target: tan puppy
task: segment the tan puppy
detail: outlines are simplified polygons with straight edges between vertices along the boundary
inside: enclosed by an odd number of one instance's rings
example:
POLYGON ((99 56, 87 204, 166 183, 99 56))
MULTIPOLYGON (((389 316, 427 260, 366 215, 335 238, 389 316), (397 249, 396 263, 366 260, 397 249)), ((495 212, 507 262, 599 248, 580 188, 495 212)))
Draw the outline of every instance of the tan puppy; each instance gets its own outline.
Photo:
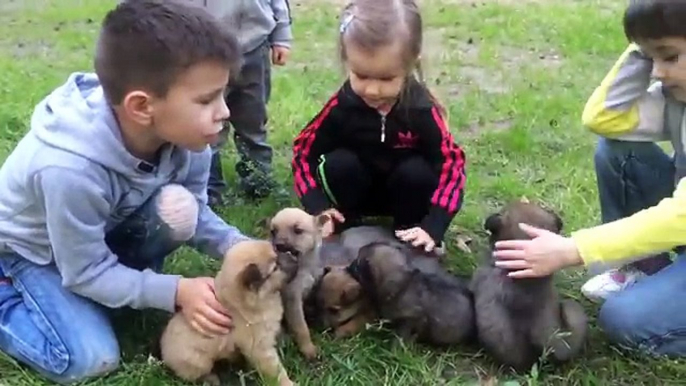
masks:
POLYGON ((278 212, 269 222, 271 238, 273 244, 277 251, 290 254, 296 258, 298 263, 298 268, 295 278, 287 285, 282 294, 283 298, 286 323, 289 330, 293 336, 301 353, 308 359, 314 359, 317 355, 317 347, 313 344, 304 312, 304 302, 310 294, 316 280, 321 276, 323 268, 320 260, 319 253, 323 237, 329 236, 331 227, 325 227, 331 219, 328 215, 313 216, 298 208, 285 208, 278 212))
POLYGON ((175 313, 163 333, 160 341, 162 361, 179 377, 188 381, 204 381, 212 385, 219 385, 219 377, 212 372, 215 362, 222 359, 233 361, 244 357, 257 369, 261 376, 268 380, 277 380, 280 386, 292 385, 278 355, 276 345, 283 315, 283 309, 280 291, 290 278, 294 276, 297 266, 289 255, 276 253, 269 241, 252 240, 239 243, 226 253, 222 266, 215 279, 215 288, 219 302, 228 310, 233 319, 234 329, 226 336, 216 338, 208 338, 193 330, 181 313, 175 313))
POLYGON ((335 338, 348 337, 362 331, 368 323, 372 323, 377 317, 369 300, 363 291, 361 286, 347 271, 347 266, 327 266, 320 281, 316 296, 317 307, 321 313, 322 321, 325 327, 333 329, 335 338))

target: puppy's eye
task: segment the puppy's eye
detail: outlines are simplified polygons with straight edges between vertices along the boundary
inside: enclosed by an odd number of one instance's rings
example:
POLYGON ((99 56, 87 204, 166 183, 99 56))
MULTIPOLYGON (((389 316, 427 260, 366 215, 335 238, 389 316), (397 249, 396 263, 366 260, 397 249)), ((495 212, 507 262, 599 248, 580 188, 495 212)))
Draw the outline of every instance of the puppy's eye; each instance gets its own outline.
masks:
POLYGON ((340 310, 336 307, 328 307, 326 311, 332 315, 337 315, 339 311, 340 310))
POLYGON ((276 232, 277 233, 275 228, 271 228, 270 231, 270 233, 272 237, 276 236, 276 232))
POLYGON ((303 229, 298 227, 294 227, 293 229, 293 233, 296 235, 301 235, 303 233, 303 229))

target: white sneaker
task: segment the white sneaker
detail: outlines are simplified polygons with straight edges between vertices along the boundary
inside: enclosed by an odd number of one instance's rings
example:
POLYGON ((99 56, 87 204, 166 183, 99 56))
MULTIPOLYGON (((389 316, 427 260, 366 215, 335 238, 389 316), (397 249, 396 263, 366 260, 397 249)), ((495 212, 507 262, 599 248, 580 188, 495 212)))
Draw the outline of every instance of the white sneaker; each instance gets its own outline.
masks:
POLYGON ((591 278, 581 287, 581 292, 590 300, 594 302, 599 303, 605 300, 612 294, 621 291, 646 275, 643 272, 633 269, 622 268, 624 269, 612 269, 591 278))

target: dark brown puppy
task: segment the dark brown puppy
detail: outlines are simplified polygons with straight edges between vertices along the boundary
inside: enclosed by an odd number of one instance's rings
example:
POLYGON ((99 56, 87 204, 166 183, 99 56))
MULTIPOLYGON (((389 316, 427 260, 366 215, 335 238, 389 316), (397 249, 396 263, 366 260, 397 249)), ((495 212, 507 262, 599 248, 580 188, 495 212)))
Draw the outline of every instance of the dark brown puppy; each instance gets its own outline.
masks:
POLYGON ((434 272, 424 271, 415 264, 414 259, 419 258, 413 248, 400 244, 389 242, 373 242, 360 248, 358 258, 347 268, 351 275, 360 282, 364 290, 368 295, 377 314, 383 319, 387 319, 403 339, 436 346, 445 346, 463 343, 472 338, 475 332, 475 325, 472 300, 467 283, 443 270, 437 264, 431 267, 434 272))
MULTIPOLYGON (((368 323, 372 323, 378 318, 366 293, 362 288, 359 282, 353 278, 345 268, 356 259, 360 249, 364 246, 376 242, 382 242, 401 247, 406 245, 395 237, 392 230, 378 225, 363 225, 346 229, 340 235, 330 237, 323 241, 320 250, 320 257, 324 270, 306 303, 306 316, 308 324, 326 329, 331 329, 336 337, 346 337, 362 331, 368 323)), ((422 271, 440 275, 444 274, 449 275, 441 266, 439 259, 418 249, 411 248, 412 257, 411 262, 417 268, 422 271)))
MULTIPOLYGON (((527 371, 548 349, 554 361, 568 361, 577 355, 583 347, 587 336, 587 317, 580 304, 572 300, 560 301, 551 276, 531 279, 513 279, 508 277, 506 270, 496 267, 490 250, 485 263, 476 270, 473 276, 471 288, 474 295, 474 303, 479 342, 499 363, 510 366, 518 371, 527 371)), ((561 231, 563 223, 559 216, 555 213, 535 204, 524 201, 516 201, 505 206, 500 212, 490 215, 485 221, 484 226, 490 233, 491 250, 495 241, 530 238, 519 228, 518 223, 524 223, 557 233, 561 231)))

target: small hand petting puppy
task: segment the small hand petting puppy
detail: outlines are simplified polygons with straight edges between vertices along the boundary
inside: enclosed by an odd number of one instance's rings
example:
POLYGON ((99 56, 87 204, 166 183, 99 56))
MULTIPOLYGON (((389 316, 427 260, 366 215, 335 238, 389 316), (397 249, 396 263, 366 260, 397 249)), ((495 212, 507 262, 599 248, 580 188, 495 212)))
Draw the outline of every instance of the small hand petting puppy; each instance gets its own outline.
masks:
MULTIPOLYGON (((406 230, 399 230, 395 232, 396 237, 403 241, 408 243, 417 248, 423 248, 428 253, 433 251, 436 247, 436 243, 430 235, 425 230, 420 227, 414 227, 406 230)), ((320 214, 327 215, 333 219, 333 223, 327 224, 327 231, 332 234, 333 232, 334 223, 345 223, 345 217, 335 208, 325 210, 320 214)))

